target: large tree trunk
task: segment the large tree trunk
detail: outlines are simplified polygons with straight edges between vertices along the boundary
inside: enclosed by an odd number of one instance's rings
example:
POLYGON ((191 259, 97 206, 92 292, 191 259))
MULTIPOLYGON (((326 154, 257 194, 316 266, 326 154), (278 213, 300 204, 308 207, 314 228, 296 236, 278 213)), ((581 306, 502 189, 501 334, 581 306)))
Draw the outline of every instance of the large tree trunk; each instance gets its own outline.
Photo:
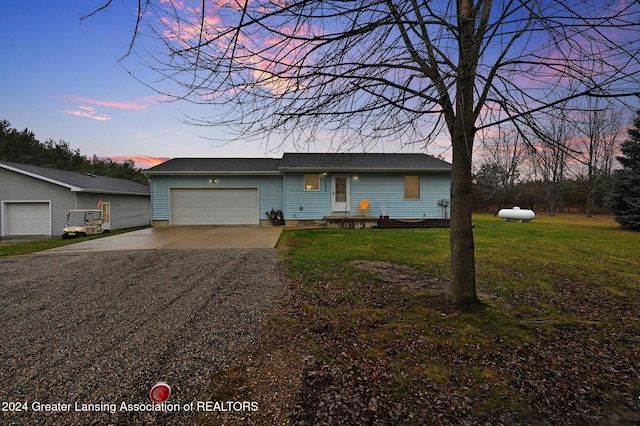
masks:
POLYGON ((463 125, 454 126, 452 134, 453 150, 451 185, 451 232, 450 236, 452 277, 451 294, 454 303, 461 307, 466 307, 480 303, 476 295, 475 274, 474 241, 472 223, 472 164, 471 159, 472 149, 463 130, 463 125))
POLYGON ((472 0, 461 0, 458 4, 459 30, 459 58, 457 87, 455 102, 455 113, 450 113, 448 123, 452 141, 453 155, 451 185, 451 232, 450 236, 452 275, 452 300, 462 308, 479 303, 476 293, 474 245, 472 222, 472 158, 475 133, 474 90, 475 76, 479 52, 474 38, 476 18, 472 0))

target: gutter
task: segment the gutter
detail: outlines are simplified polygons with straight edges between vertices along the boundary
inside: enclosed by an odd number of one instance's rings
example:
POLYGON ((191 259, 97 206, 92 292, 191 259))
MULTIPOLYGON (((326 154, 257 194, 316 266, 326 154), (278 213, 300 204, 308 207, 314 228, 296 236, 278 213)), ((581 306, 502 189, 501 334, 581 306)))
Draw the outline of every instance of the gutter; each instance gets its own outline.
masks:
POLYGON ((163 175, 167 176, 174 175, 191 175, 195 176, 200 175, 247 175, 257 176, 266 175, 272 175, 277 176, 281 174, 279 171, 218 171, 212 170, 210 171, 153 171, 154 172, 143 171, 144 174, 152 176, 157 175, 163 175))
POLYGON ((423 168, 419 169, 415 168, 360 168, 346 167, 342 168, 330 167, 282 167, 278 169, 284 173, 289 172, 311 172, 318 173, 322 172, 333 173, 362 173, 366 172, 379 173, 393 173, 416 172, 451 172, 451 168, 423 168))

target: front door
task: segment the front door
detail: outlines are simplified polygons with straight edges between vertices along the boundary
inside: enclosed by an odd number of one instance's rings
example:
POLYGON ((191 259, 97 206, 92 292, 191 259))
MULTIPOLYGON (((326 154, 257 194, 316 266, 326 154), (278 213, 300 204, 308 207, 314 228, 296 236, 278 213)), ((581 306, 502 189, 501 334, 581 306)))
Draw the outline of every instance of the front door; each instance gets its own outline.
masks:
POLYGON ((349 211, 349 177, 346 175, 332 175, 332 212, 345 212, 349 211))
POLYGON ((103 229, 111 229, 110 220, 110 203, 108 202, 101 202, 102 218, 102 225, 103 229))

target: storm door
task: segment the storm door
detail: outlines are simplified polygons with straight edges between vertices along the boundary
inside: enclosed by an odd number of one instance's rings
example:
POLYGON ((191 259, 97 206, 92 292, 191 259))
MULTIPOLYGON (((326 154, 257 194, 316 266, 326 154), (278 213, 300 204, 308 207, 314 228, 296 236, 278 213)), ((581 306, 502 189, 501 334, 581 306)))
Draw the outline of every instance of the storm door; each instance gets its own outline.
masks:
POLYGON ((349 211, 349 177, 346 175, 332 175, 332 212, 345 212, 349 211))

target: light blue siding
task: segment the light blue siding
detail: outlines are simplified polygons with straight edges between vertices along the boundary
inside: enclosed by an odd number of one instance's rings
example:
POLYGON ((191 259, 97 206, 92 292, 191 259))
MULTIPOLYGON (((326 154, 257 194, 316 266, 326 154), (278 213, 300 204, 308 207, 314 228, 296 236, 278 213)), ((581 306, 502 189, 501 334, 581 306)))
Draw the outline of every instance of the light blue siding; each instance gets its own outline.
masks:
POLYGON ((297 219, 322 219, 323 217, 331 214, 331 179, 330 175, 324 176, 320 175, 319 190, 315 191, 305 191, 303 185, 304 174, 289 173, 285 175, 284 183, 285 185, 285 204, 284 216, 286 220, 297 219))
POLYGON ((284 203, 283 176, 240 176, 226 175, 216 176, 217 183, 210 183, 211 176, 198 175, 188 176, 166 176, 158 175, 152 177, 151 192, 153 220, 169 221, 169 189, 182 187, 197 188, 218 188, 223 187, 246 188, 258 188, 259 196, 260 220, 266 219, 265 213, 273 208, 277 210, 284 210, 284 203))
MULTIPOLYGON (((359 215, 363 213, 356 209, 362 200, 367 199, 371 202, 367 215, 377 217, 383 214, 384 207, 386 203, 386 210, 385 214, 393 218, 441 218, 444 214, 442 207, 438 206, 438 201, 450 198, 450 175, 447 171, 439 173, 353 173, 348 175, 350 180, 349 191, 350 215, 359 215), (420 175, 420 199, 412 200, 404 200, 404 175, 420 175)), ((331 214, 332 182, 330 173, 325 176, 321 176, 319 191, 305 191, 303 187, 303 173, 287 173, 284 180, 285 188, 285 219, 320 219, 331 214)))
POLYGON ((404 180, 405 174, 386 174, 358 174, 357 179, 351 178, 351 214, 362 214, 356 208, 364 198, 371 202, 367 214, 375 217, 383 215, 386 206, 386 215, 395 218, 442 218, 442 210, 437 201, 450 198, 450 182, 448 173, 435 173, 423 174, 409 173, 405 175, 420 175, 420 199, 404 199, 404 180))

